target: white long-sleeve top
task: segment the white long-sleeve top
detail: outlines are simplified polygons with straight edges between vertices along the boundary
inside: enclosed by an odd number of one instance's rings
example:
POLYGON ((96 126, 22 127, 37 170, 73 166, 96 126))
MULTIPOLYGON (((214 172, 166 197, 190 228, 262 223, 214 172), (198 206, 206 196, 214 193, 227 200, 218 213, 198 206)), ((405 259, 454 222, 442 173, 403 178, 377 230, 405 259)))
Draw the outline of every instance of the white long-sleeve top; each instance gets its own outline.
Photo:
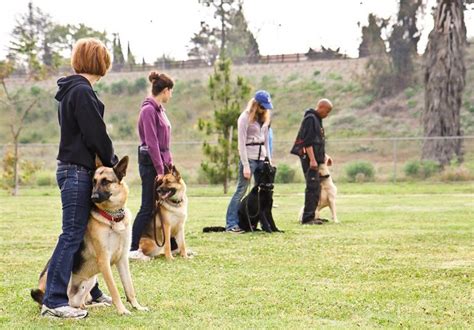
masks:
POLYGON ((249 160, 263 160, 267 157, 270 159, 268 131, 268 124, 261 125, 257 122, 249 123, 249 112, 244 110, 239 117, 238 122, 238 148, 241 161, 244 169, 250 169, 249 160), (258 159, 258 156, 260 145, 250 146, 246 144, 253 143, 261 143, 261 142, 265 143, 261 147, 260 159, 258 159))

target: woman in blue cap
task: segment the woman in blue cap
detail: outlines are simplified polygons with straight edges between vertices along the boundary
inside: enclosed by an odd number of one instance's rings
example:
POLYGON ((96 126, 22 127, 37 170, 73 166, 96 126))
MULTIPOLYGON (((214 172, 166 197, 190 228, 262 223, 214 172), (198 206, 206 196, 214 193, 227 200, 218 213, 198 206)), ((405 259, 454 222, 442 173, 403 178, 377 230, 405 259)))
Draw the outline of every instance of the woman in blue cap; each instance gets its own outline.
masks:
POLYGON ((270 121, 270 114, 269 110, 273 108, 271 101, 270 95, 267 91, 259 90, 249 102, 246 108, 239 117, 238 122, 238 145, 240 160, 237 187, 228 207, 226 217, 226 231, 236 233, 242 232, 238 225, 238 210, 240 202, 244 195, 250 182, 251 176, 255 171, 262 164, 266 157, 271 158, 269 147, 269 137, 268 133, 270 121))

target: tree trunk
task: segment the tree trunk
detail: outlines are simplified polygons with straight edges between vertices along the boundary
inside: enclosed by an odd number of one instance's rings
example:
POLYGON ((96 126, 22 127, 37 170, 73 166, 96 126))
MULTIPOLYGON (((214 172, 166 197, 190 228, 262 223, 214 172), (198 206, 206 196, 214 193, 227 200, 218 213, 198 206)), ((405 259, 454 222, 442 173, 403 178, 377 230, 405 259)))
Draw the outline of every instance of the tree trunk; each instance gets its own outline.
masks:
MULTIPOLYGON (((460 124, 460 110, 462 102, 462 96, 465 84, 466 71, 464 61, 464 57, 466 42, 466 29, 464 21, 463 4, 462 0, 439 0, 435 15, 435 25, 429 36, 429 40, 426 51, 425 88, 425 107, 423 115, 424 137, 430 137, 439 136, 446 137, 462 135, 460 124)), ((422 152, 422 159, 435 160, 443 166, 449 163, 455 157, 462 162, 462 139, 453 139, 425 140, 422 152)))
POLYGON ((14 155, 13 174, 14 186, 12 191, 12 195, 15 196, 17 196, 19 188, 19 181, 18 158, 19 160, 18 153, 18 139, 15 139, 14 142, 14 155))

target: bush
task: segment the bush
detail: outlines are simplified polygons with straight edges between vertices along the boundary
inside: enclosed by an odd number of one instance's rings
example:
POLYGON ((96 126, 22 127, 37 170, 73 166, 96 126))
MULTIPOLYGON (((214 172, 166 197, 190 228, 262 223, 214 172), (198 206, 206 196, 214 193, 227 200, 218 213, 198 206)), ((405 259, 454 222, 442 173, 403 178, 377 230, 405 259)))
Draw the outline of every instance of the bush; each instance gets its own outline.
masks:
POLYGON ((345 169, 348 181, 353 182, 358 182, 369 181, 373 180, 375 171, 374 167, 371 163, 362 161, 356 161, 348 164, 345 169))
POLYGON ((53 186, 56 184, 56 180, 54 174, 50 172, 38 172, 36 175, 36 185, 41 186, 53 186))
POLYGON ((120 80, 122 81, 115 82, 111 84, 110 89, 110 90, 113 95, 119 95, 124 93, 128 88, 128 81, 126 80, 120 80))
POLYGON ((450 167, 445 169, 441 175, 441 180, 444 181, 468 181, 472 179, 473 177, 467 168, 460 166, 462 167, 450 167))
POLYGON ((437 162, 433 161, 428 161, 430 160, 424 161, 413 160, 406 163, 404 167, 404 172, 407 177, 425 179, 431 176, 440 171, 440 166, 437 162))
POLYGON ((278 166, 278 167, 275 180, 276 183, 290 183, 294 182, 295 174, 295 170, 288 165, 286 164, 282 164, 278 166))

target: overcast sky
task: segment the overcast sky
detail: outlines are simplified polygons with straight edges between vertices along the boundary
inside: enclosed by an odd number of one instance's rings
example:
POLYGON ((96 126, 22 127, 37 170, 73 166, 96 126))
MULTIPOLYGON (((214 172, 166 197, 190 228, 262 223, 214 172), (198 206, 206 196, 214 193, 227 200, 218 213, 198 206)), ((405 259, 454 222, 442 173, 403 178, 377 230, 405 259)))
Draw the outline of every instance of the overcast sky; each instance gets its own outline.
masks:
MULTIPOLYGON (((353 57, 357 57, 361 36, 361 30, 357 23, 367 24, 367 17, 370 12, 385 18, 396 15, 398 0, 294 0, 288 1, 266 0, 244 0, 244 13, 259 44, 261 55, 306 52, 309 47, 317 48, 321 45, 332 48, 341 47, 341 51, 353 57)), ((97 30, 105 30, 109 33, 119 32, 124 49, 130 40, 132 51, 137 59, 144 57, 147 62, 152 62, 164 53, 178 59, 187 59, 187 47, 193 34, 199 30, 201 20, 208 20, 212 18, 208 9, 199 4, 197 0, 151 0, 117 1, 82 0, 78 1, 56 0, 35 0, 33 3, 52 16, 53 21, 64 24, 69 23, 74 24, 83 23, 97 30)), ((0 3, 0 59, 5 57, 15 20, 19 13, 26 13, 28 0, 7 0, 0 3)), ((435 4, 436 0, 427 0, 429 4, 424 19, 418 23, 423 32, 418 51, 423 52, 427 36, 433 25, 430 8, 435 4)), ((474 15, 472 9, 465 17, 469 37, 474 37, 474 15)))

